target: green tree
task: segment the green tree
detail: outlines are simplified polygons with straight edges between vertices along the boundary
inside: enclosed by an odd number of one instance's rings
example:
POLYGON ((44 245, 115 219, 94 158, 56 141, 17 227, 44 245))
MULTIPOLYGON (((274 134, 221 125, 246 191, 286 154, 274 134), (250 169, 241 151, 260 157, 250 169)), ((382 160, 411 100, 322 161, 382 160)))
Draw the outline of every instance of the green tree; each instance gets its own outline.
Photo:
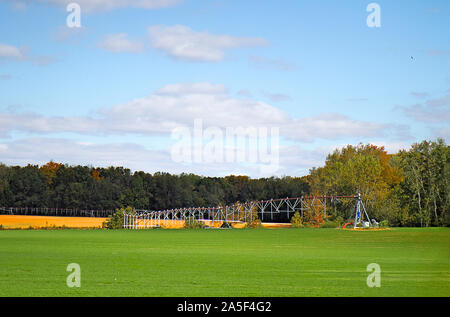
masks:
POLYGON ((303 222, 300 214, 297 210, 297 212, 295 212, 291 219, 291 223, 293 228, 302 228, 303 226, 303 222))
POLYGON ((424 141, 413 145, 409 151, 400 151, 396 162, 401 169, 405 179, 398 191, 398 195, 400 203, 414 221, 421 226, 440 225, 449 225, 448 216, 450 205, 450 190, 449 186, 450 172, 450 155, 449 148, 441 138, 436 141, 424 141))
POLYGON ((108 218, 103 224, 103 228, 110 229, 121 229, 123 225, 124 219, 124 213, 131 214, 135 214, 135 212, 134 208, 130 207, 125 207, 127 208, 121 208, 116 210, 116 211, 113 215, 108 217, 108 218))

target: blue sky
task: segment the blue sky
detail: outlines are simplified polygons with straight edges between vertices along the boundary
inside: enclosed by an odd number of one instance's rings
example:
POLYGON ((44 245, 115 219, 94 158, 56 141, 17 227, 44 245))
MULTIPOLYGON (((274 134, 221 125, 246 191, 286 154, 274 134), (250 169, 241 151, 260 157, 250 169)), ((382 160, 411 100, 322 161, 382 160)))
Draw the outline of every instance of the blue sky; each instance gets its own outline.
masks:
POLYGON ((95 166, 123 165, 134 170, 179 172, 191 172, 204 175, 246 174, 255 177, 262 176, 258 162, 216 162, 184 163, 175 162, 169 153, 175 142, 170 135, 176 127, 193 127, 195 119, 202 119, 204 126, 218 128, 247 126, 280 128, 279 167, 273 175, 305 175, 312 166, 322 165, 327 153, 340 146, 362 142, 383 145, 392 153, 424 139, 449 138, 450 102, 450 5, 447 1, 376 1, 380 8, 382 26, 372 28, 367 25, 367 5, 374 1, 267 1, 121 0, 79 1, 53 0, 24 1, 0 0, 0 161, 8 165, 43 164, 51 159, 68 164, 91 164, 95 166), (66 24, 68 2, 77 2, 81 9, 81 28, 69 28, 66 24))

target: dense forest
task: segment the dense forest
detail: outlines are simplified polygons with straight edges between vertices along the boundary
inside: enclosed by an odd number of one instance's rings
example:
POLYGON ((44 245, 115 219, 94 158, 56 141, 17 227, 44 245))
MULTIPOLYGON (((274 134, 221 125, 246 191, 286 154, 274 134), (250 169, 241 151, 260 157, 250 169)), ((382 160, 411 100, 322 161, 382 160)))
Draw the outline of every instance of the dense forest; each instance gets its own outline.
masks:
POLYGON ((120 167, 97 168, 85 166, 69 166, 53 162, 50 162, 42 166, 30 165, 24 167, 0 165, 0 206, 19 207, 39 207, 89 209, 114 209, 125 206, 132 206, 137 209, 160 210, 183 207, 197 207, 216 206, 220 204, 231 204, 237 201, 243 201, 281 197, 296 197, 309 192, 309 187, 304 179, 291 177, 252 179, 246 176, 206 177, 190 174, 172 175, 168 173, 159 173, 151 174, 139 171, 133 173, 128 169, 120 167))
MULTIPOLYGON (((407 151, 403 150, 396 154, 387 154, 383 147, 368 145, 349 146, 336 150, 327 156, 324 167, 312 168, 309 175, 301 177, 276 177, 253 179, 245 176, 207 177, 190 174, 173 175, 159 172, 151 174, 140 171, 132 172, 128 168, 118 167, 99 168, 88 166, 70 166, 50 161, 46 165, 8 166, 0 163, 0 206, 11 207, 33 207, 91 209, 106 209, 111 210, 129 205, 137 209, 158 210, 183 207, 202 206, 214 206, 246 201, 286 197, 297 197, 310 194, 329 194, 352 195, 359 191, 370 214, 378 220, 388 220, 392 225, 403 226, 450 226, 449 148, 441 138, 436 141, 425 141, 415 144, 407 151)), ((350 206, 342 204, 329 211, 332 217, 347 215, 350 206)))

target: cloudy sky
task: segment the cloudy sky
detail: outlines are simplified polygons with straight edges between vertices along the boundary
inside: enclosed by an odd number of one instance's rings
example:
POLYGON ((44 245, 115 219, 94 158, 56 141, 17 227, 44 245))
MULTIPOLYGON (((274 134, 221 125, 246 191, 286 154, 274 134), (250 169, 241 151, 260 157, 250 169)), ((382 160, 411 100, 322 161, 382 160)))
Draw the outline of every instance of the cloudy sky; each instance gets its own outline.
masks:
MULTIPOLYGON (((446 1, 376 1, 380 9, 380 27, 369 27, 367 5, 374 1, 222 0, 46 0, 26 1, 0 0, 0 162, 10 165, 43 164, 50 160, 71 164, 87 164, 95 166, 121 166, 149 172, 193 173, 212 176, 244 174, 254 177, 277 175, 301 176, 307 174, 309 169, 323 164, 327 153, 338 147, 362 142, 385 146, 389 153, 408 148, 414 142, 441 137, 448 142, 450 135, 450 3, 446 1), (174 145, 189 144, 194 152, 204 153, 205 147, 213 138, 187 142, 174 137, 174 131, 193 131, 199 120, 204 131, 226 132, 228 128, 278 128, 277 143, 270 143, 275 136, 266 139, 270 150, 277 155, 277 169, 269 171, 260 169, 267 161, 175 160, 173 154, 174 145), (80 27, 69 27, 67 5, 75 1, 81 9, 80 27)), ((243 144, 214 143, 226 151, 243 152, 251 147, 250 142, 243 144)))

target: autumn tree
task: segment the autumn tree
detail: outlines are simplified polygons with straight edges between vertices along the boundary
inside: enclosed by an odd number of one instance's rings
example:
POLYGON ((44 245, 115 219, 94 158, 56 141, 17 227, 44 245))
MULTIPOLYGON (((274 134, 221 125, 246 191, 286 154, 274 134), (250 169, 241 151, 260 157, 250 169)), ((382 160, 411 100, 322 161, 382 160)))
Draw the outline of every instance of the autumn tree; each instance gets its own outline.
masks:
POLYGON ((45 176, 48 186, 51 187, 59 169, 63 166, 63 164, 54 162, 50 161, 44 165, 43 164, 40 168, 41 173, 45 176))
MULTIPOLYGON (((399 168, 392 164, 392 155, 387 154, 384 148, 369 144, 367 145, 360 144, 356 146, 349 145, 341 149, 337 149, 331 154, 327 156, 324 167, 316 168, 312 169, 307 179, 312 191, 324 194, 354 195, 358 192, 360 192, 365 205, 372 217, 389 217, 388 213, 396 213, 398 210, 390 210, 386 209, 386 205, 389 200, 394 199, 391 195, 392 190, 402 181, 402 177, 399 168)), ((343 216, 347 217, 351 214, 352 202, 347 202, 342 208, 343 216)))
POLYGON ((93 179, 97 180, 95 181, 100 181, 104 180, 104 177, 102 176, 100 176, 100 172, 96 169, 95 168, 92 172, 92 174, 91 174, 93 179))

